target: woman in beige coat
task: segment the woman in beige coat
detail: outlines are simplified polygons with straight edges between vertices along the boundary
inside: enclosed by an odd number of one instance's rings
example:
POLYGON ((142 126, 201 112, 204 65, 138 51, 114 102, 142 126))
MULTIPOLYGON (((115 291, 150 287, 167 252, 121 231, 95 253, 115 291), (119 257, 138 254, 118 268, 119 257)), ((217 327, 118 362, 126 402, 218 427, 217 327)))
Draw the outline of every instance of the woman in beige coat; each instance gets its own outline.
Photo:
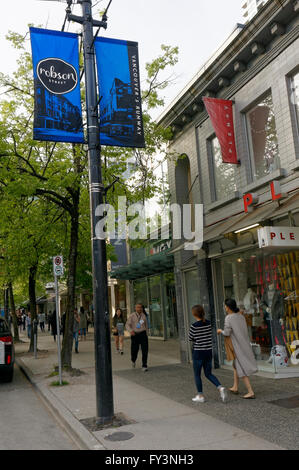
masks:
POLYGON ((248 393, 242 398, 247 399, 254 399, 255 395, 248 377, 257 372, 257 364, 253 353, 248 334, 248 330, 245 318, 238 310, 235 299, 227 299, 225 302, 225 309, 227 313, 225 320, 224 330, 218 329, 217 333, 231 338, 235 355, 235 359, 233 363, 234 371, 234 384, 230 391, 236 394, 238 393, 239 379, 241 376, 248 391, 248 393))

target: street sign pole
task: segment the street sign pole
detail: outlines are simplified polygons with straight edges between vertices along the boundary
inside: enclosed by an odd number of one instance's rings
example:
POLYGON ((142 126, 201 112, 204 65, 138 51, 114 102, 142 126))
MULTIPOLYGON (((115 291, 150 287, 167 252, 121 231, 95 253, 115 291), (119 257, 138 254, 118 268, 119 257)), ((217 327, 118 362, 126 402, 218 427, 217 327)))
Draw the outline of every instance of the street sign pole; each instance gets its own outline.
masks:
POLYGON ((59 378, 59 384, 62 385, 62 371, 61 354, 60 333, 60 329, 59 324, 60 326, 59 319, 59 291, 58 278, 55 274, 55 285, 56 305, 56 315, 57 335, 57 340, 58 358, 59 378))
POLYGON ((59 295, 59 291, 58 276, 63 275, 63 260, 62 256, 57 256, 53 258, 53 266, 55 285, 56 308, 56 324, 57 342, 58 358, 59 380, 59 384, 62 385, 62 367, 61 354, 60 331, 60 310, 59 295))
POLYGON ((94 322, 95 328, 96 399, 97 411, 96 422, 103 425, 112 421, 114 414, 112 372, 110 326, 108 303, 108 292, 106 246, 106 240, 96 238, 95 228, 99 219, 96 215, 96 208, 103 203, 104 187, 102 183, 100 136, 96 76, 93 26, 107 28, 106 17, 101 21, 92 20, 92 0, 76 0, 82 7, 82 18, 68 13, 68 20, 82 24, 83 28, 84 61, 85 75, 88 149, 91 227, 92 258, 93 272, 93 300, 95 315, 94 322))

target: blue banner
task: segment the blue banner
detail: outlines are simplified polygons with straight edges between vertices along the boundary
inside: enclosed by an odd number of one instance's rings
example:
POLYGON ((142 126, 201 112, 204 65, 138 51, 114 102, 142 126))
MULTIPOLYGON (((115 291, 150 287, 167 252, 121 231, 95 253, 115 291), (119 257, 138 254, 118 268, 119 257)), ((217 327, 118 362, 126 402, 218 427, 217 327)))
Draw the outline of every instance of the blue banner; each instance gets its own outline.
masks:
POLYGON ((84 138, 82 120, 82 114, 80 88, 78 38, 77 34, 34 28, 30 28, 35 91, 34 140, 62 142, 84 143, 84 138))
POLYGON ((138 50, 138 44, 134 42, 105 38, 101 37, 96 39, 95 44, 97 63, 100 103, 100 145, 127 147, 145 147, 142 116, 140 84, 138 50))

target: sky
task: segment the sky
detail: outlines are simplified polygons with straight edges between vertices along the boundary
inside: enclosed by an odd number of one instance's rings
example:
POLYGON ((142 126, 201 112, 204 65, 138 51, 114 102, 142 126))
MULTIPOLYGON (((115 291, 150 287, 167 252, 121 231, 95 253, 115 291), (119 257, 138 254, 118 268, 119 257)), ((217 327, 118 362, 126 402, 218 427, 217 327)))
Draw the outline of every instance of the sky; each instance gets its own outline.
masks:
MULTIPOLYGON (((201 66, 231 33, 238 22, 242 22, 242 7, 245 0, 113 0, 108 15, 108 31, 100 30, 103 36, 135 41, 139 43, 141 82, 145 80, 145 64, 160 55, 160 45, 164 44, 179 47, 179 62, 170 73, 174 75, 174 83, 162 93, 165 98, 165 106, 169 105, 176 96, 187 84, 197 72, 201 66)), ((28 30, 28 24, 32 23, 37 26, 60 30, 64 21, 66 4, 53 1, 31 0, 17 0, 3 1, 0 19, 0 71, 11 74, 16 68, 17 53, 4 38, 9 30, 16 31, 25 35, 28 30)), ((100 9, 104 9, 108 5, 108 0, 100 0, 96 6, 97 0, 93 0, 95 18, 100 9)), ((66 31, 74 32, 79 31, 77 24, 72 23, 67 25, 66 31)), ((74 5, 73 14, 80 15, 81 9, 80 5, 74 5)), ((27 35, 26 45, 30 51, 30 46, 27 35)))

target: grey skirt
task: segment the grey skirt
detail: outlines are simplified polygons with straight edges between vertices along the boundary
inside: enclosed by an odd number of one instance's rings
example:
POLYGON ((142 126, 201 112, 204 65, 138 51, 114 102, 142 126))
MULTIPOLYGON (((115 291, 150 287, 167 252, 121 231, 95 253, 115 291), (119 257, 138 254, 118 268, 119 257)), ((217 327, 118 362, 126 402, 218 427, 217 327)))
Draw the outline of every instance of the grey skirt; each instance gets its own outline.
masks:
POLYGON ((124 336, 124 323, 117 323, 116 327, 117 329, 118 336, 124 336))

